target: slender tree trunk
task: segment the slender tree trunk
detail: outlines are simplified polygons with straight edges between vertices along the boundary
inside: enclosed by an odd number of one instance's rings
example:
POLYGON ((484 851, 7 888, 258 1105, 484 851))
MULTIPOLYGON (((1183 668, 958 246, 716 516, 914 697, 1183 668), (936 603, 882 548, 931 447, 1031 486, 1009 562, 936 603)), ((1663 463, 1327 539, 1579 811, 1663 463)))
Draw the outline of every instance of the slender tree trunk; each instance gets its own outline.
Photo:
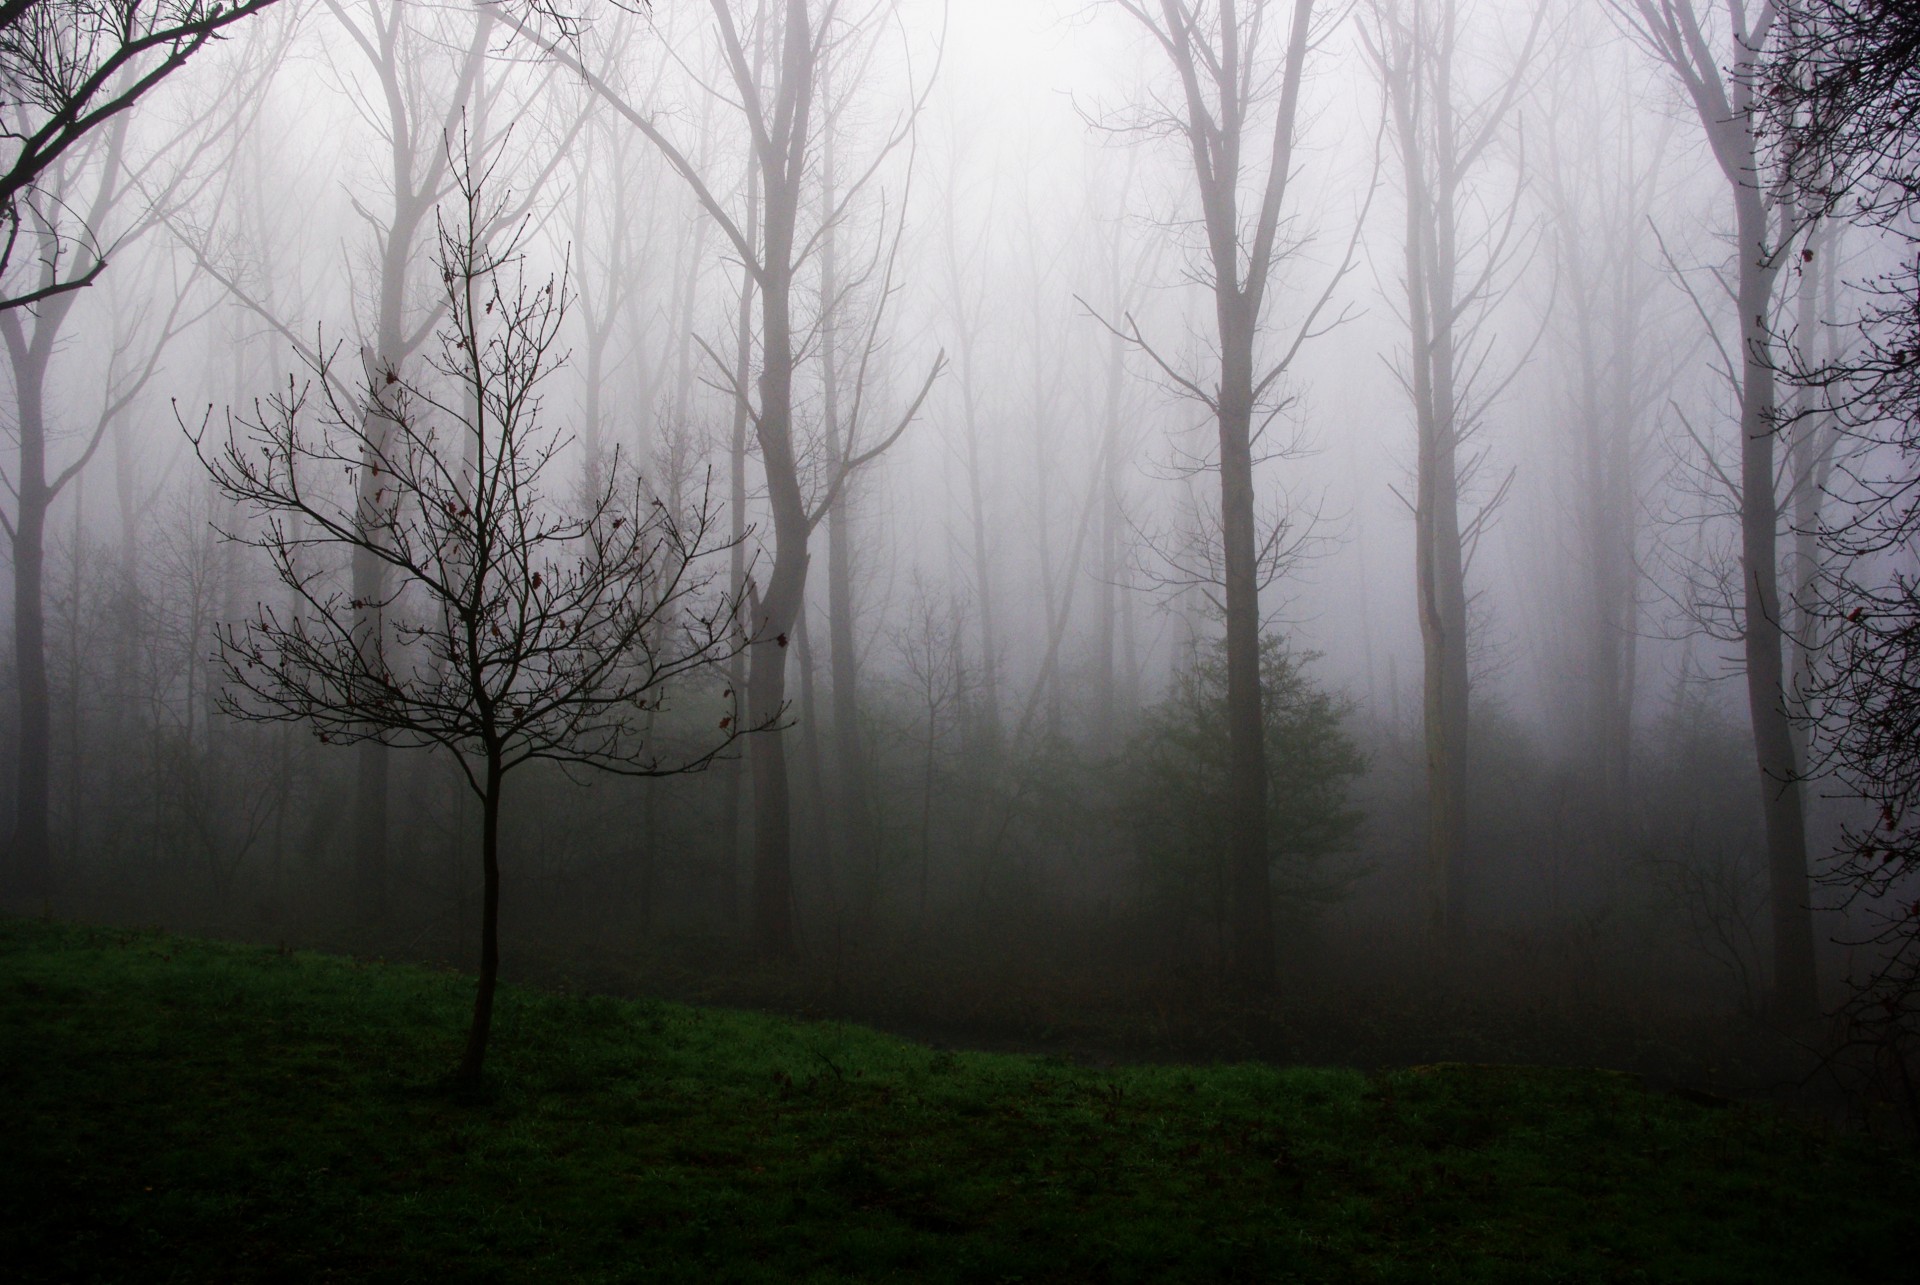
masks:
POLYGON ((1629 817, 1632 759, 1632 722, 1634 705, 1639 571, 1634 408, 1642 401, 1639 319, 1640 310, 1630 302, 1640 294, 1631 277, 1641 270, 1631 262, 1615 266, 1610 343, 1613 372, 1610 415, 1600 416, 1606 430, 1599 483, 1603 497, 1598 557, 1601 578, 1597 587, 1603 606, 1601 705, 1596 727, 1602 765, 1603 803, 1610 819, 1616 852, 1623 846, 1629 817))
POLYGON ((1767 324, 1776 274, 1764 253, 1768 224, 1760 193, 1749 184, 1736 188, 1740 258, 1738 290, 1743 344, 1741 427, 1741 533, 1744 570, 1743 627, 1748 698, 1765 822, 1774 949, 1774 1010, 1783 1020, 1801 1020, 1817 1014, 1818 1004, 1802 795, 1786 693, 1784 665, 1785 632, 1778 583, 1779 506, 1775 488, 1775 441, 1778 428, 1774 354, 1767 324))
MULTIPOLYGON (((748 489, 747 476, 749 411, 745 391, 749 381, 753 351, 753 312, 757 289, 751 269, 743 269, 740 295, 737 306, 734 380, 736 388, 729 437, 730 584, 735 595, 745 598, 748 519, 748 489)), ((737 924, 739 915, 738 873, 741 865, 742 799, 745 785, 740 758, 731 758, 722 765, 722 864, 719 893, 724 923, 737 924)), ((738 647, 727 661, 728 685, 737 694, 748 694, 746 633, 749 623, 741 622, 738 647)), ((751 166, 748 176, 748 218, 745 233, 750 243, 759 238, 759 169, 751 166)))
MULTIPOLYGON (((842 846, 850 868, 872 869, 876 861, 867 769, 862 746, 858 692, 858 659, 854 624, 851 486, 841 486, 826 515, 830 684, 842 846)), ((823 388, 823 411, 828 459, 841 459, 845 444, 842 421, 836 305, 841 287, 836 229, 828 222, 821 245, 823 313, 820 338, 823 388)), ((820 201, 823 220, 830 219, 837 198, 833 124, 825 130, 820 201)))
POLYGON ((84 604, 84 475, 75 478, 70 542, 66 639, 70 662, 66 692, 65 711, 68 751, 66 791, 66 849, 64 858, 70 869, 77 865, 81 855, 84 778, 85 774, 82 696, 87 681, 83 668, 85 649, 82 644, 84 604))
POLYGON ((52 893, 49 815, 50 699, 46 665, 43 585, 45 501, 40 489, 22 482, 13 544, 15 592, 14 636, 19 720, 15 834, 13 844, 14 882, 21 896, 40 898, 52 893))
POLYGON ((826 814, 828 797, 823 778, 821 744, 816 694, 817 682, 816 656, 810 638, 810 610, 804 607, 796 624, 795 636, 801 680, 801 693, 799 717, 807 791, 809 798, 807 848, 817 868, 828 908, 837 914, 838 906, 833 854, 826 814))
MULTIPOLYGON (((791 433, 793 366, 789 277, 774 272, 763 287, 763 357, 759 435, 773 513, 775 544, 773 569, 760 606, 749 651, 748 696, 750 727, 775 727, 786 710, 786 663, 789 644, 805 591, 810 525, 799 483, 791 433)), ((752 773, 754 842, 753 932, 761 953, 782 959, 794 954, 789 781, 785 732, 775 729, 752 737, 749 761, 752 773)), ((777 221, 769 200, 769 262, 780 263, 791 253, 792 208, 777 221), (772 243, 784 233, 785 243, 776 253, 772 243)))
MULTIPOLYGON (((1787 428, 1790 445, 1790 522, 1793 533, 1791 671, 1790 692, 1797 710, 1803 693, 1813 689, 1823 645, 1821 612, 1816 601, 1822 576, 1821 526, 1834 446, 1834 428, 1831 416, 1823 411, 1823 392, 1807 388, 1787 428)), ((1833 275, 1836 234, 1831 224, 1823 222, 1808 231, 1806 242, 1807 259, 1801 263, 1797 288, 1796 367, 1810 372, 1820 364, 1814 342, 1831 310, 1825 306, 1833 275)), ((1806 730, 1801 718, 1794 719, 1796 763, 1807 762, 1806 730)))
POLYGON ((1270 15, 1262 5, 1243 10, 1236 0, 1219 0, 1211 25, 1193 8, 1174 0, 1161 0, 1158 15, 1129 6, 1167 52, 1182 83, 1185 105, 1175 120, 1189 147, 1208 244, 1207 272, 1214 297, 1220 370, 1213 403, 1218 428, 1230 770, 1225 880, 1231 891, 1228 975, 1232 986, 1251 994, 1270 992, 1274 983, 1275 959, 1260 641, 1259 568, 1252 437, 1256 395, 1255 351, 1290 179, 1300 87, 1309 46, 1313 0, 1294 0, 1269 143, 1271 149, 1250 242, 1241 215, 1250 117, 1274 83, 1265 69, 1255 70, 1258 43, 1270 15))
POLYGON ((14 580, 14 640, 19 722, 12 883, 21 896, 44 899, 54 887, 50 832, 51 698, 47 671, 44 584, 46 523, 53 496, 46 479, 45 383, 55 338, 70 307, 71 295, 62 295, 41 305, 30 337, 24 333, 14 312, 0 318, 13 367, 19 449, 18 495, 12 544, 14 580))
MULTIPOLYGON (((980 624, 983 706, 981 719, 986 731, 983 741, 990 751, 998 748, 1001 731, 997 633, 995 623, 991 546, 987 515, 986 492, 987 487, 977 404, 971 380, 963 376, 961 383, 966 429, 967 497, 974 584, 980 624)), ((967 371, 973 373, 971 334, 962 336, 967 371)))
POLYGON ((972 285, 962 265, 957 244, 958 218, 950 189, 947 216, 947 253, 948 287, 956 312, 955 327, 959 349, 958 382, 962 402, 966 475, 966 492, 971 581, 979 618, 982 661, 982 708, 977 721, 986 733, 977 739, 990 750, 998 745, 1000 730, 1000 705, 997 668, 998 642, 995 625, 990 536, 987 517, 987 483, 980 410, 975 385, 977 376, 975 320, 966 303, 972 285))
POLYGON ((1267 776, 1260 666, 1260 618, 1252 445, 1254 320, 1243 296, 1221 301, 1222 375, 1218 418, 1225 586, 1228 725, 1231 795, 1229 822, 1230 867, 1233 890, 1231 977, 1236 986, 1254 994, 1270 991, 1274 983, 1274 936, 1267 827, 1267 776))
POLYGON ((1779 271, 1788 248, 1790 210, 1781 207, 1777 229, 1763 185, 1753 92, 1777 7, 1725 0, 1733 65, 1724 69, 1709 48, 1701 0, 1636 0, 1637 27, 1656 55, 1671 68, 1692 97, 1700 123, 1732 195, 1735 216, 1736 302, 1741 341, 1739 506, 1742 566, 1741 626, 1749 711, 1765 826, 1773 950, 1773 1006, 1776 1016, 1791 1022, 1810 1018, 1818 1012, 1818 986, 1810 904, 1804 812, 1785 677, 1785 633, 1778 579, 1780 504, 1776 489, 1777 387, 1770 321, 1779 271))
POLYGON ((499 747, 488 747, 482 798, 482 855, 483 869, 482 936, 478 985, 468 1038, 456 1076, 457 1083, 470 1088, 480 1083, 490 1035, 499 968, 499 933, 500 875, 498 845, 500 808, 504 781, 499 747))
MULTIPOLYGON (((753 727, 775 727, 785 712, 787 648, 805 595, 812 521, 801 488, 793 432, 794 342, 791 307, 798 212, 816 71, 809 14, 804 0, 787 0, 781 78, 786 152, 763 157, 762 364, 757 432, 774 526, 773 566, 749 648, 749 716, 753 727)), ((788 766, 785 732, 773 730, 753 736, 750 757, 754 794, 753 936, 762 954, 781 959, 795 954, 788 766)))
POLYGON ((1108 385, 1103 427, 1107 440, 1102 456, 1105 465, 1093 483, 1101 488, 1097 604, 1095 743, 1099 754, 1116 754, 1115 731, 1121 698, 1118 670, 1121 560, 1122 488, 1125 462, 1120 445, 1125 429, 1122 422, 1125 340, 1118 333, 1111 337, 1107 377, 1108 385))
MULTIPOLYGON (((1446 32, 1430 70, 1408 51, 1403 62, 1382 62, 1401 151, 1406 193, 1405 254, 1408 296, 1410 388, 1416 426, 1416 600, 1423 654, 1423 732, 1427 793, 1427 869, 1430 930, 1438 947, 1450 951, 1460 940, 1467 902, 1466 791, 1468 772, 1469 667, 1463 542, 1459 508, 1454 272, 1458 253, 1454 204, 1457 194, 1450 67, 1454 10, 1448 3, 1439 20, 1446 32)), ((1402 38, 1418 46, 1427 33, 1421 28, 1402 38)))

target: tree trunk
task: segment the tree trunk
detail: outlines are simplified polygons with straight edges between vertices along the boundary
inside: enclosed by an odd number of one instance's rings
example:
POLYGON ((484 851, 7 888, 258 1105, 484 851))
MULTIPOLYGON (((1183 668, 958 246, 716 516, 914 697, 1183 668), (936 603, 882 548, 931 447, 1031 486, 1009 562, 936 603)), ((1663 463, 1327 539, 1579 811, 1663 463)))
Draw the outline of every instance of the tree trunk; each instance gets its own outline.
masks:
POLYGON ((1749 184, 1736 187, 1740 264, 1738 289, 1743 345, 1741 416, 1741 530, 1744 571, 1743 634, 1748 700, 1765 822, 1774 953, 1773 999, 1776 1016, 1793 1022, 1817 1015, 1818 1001, 1802 795, 1785 688, 1783 615, 1778 586, 1779 505, 1775 487, 1775 435, 1778 429, 1775 361, 1767 322, 1776 274, 1766 254, 1767 218, 1760 193, 1749 184))
POLYGON ((482 849, 483 871, 482 937, 478 986, 468 1037, 455 1080, 466 1089, 476 1087, 481 1079, 490 1034, 499 967, 498 917, 500 897, 500 875, 498 855, 499 818, 503 784, 501 754, 497 747, 488 748, 482 804, 482 849))
POLYGON ((810 610, 804 606, 796 623, 795 643, 800 668, 801 688, 799 723, 802 736, 806 788, 810 801, 806 846, 817 869, 826 908, 837 920, 839 911, 838 886, 828 819, 826 815, 828 795, 823 778, 823 753, 819 731, 816 658, 810 637, 810 610))
MULTIPOLYGON (((752 269, 743 267, 736 319, 735 392, 729 439, 730 587, 743 601, 746 596, 746 542, 749 529, 747 476, 749 409, 745 391, 749 381, 753 344, 753 309, 756 287, 752 269)), ((743 776, 740 758, 730 758, 722 765, 722 856, 718 895, 724 924, 737 925, 740 912, 738 882, 741 860, 743 776)), ((750 622, 742 622, 737 639, 742 645, 727 662, 728 685, 734 693, 749 696, 745 644, 750 622)), ((749 166, 745 237, 751 243, 758 239, 760 175, 758 167, 749 166)))
POLYGON ((1097 754, 1116 755, 1115 731, 1121 700, 1118 667, 1121 561, 1122 490, 1125 461, 1120 445, 1124 429, 1122 414, 1125 342, 1117 333, 1110 340, 1107 398, 1102 430, 1107 439, 1101 457, 1105 464, 1092 483, 1100 488, 1099 569, 1096 614, 1097 635, 1094 740, 1097 754))
MULTIPOLYGON (((750 727, 772 729, 753 736, 749 760, 752 773, 754 841, 753 929, 756 945, 763 954, 784 959, 794 953, 789 785, 785 733, 777 728, 786 708, 786 666, 788 647, 805 590, 810 525, 800 489, 791 435, 793 359, 789 306, 791 282, 784 274, 770 274, 763 290, 763 364, 758 432, 773 511, 775 544, 773 569, 755 621, 749 656, 748 698, 750 727)), ((769 261, 779 263, 790 252, 793 221, 790 208, 783 223, 787 244, 775 254, 776 219, 769 193, 769 261)))
POLYGON ((45 899, 53 890, 50 820, 51 701, 47 670, 44 589, 46 523, 54 495, 47 482, 45 384, 54 344, 74 297, 67 293, 40 304, 30 337, 23 332, 15 312, 0 315, 14 376, 19 452, 18 498, 12 544, 14 567, 14 632, 19 724, 11 884, 20 896, 45 899))
POLYGON ((1252 446, 1254 317, 1237 288, 1221 304, 1222 374, 1218 415, 1226 617, 1227 692, 1231 798, 1228 830, 1233 892, 1233 930, 1230 975, 1235 985, 1249 993, 1267 993, 1274 985, 1274 934, 1267 827, 1267 778, 1260 666, 1260 617, 1252 446))
POLYGON ((1632 759, 1632 725, 1636 674, 1638 555, 1638 490, 1635 477, 1634 410, 1644 395, 1637 386, 1641 376, 1639 319, 1642 310, 1631 301, 1642 296, 1628 275, 1640 272, 1636 263, 1616 264, 1610 342, 1613 366, 1612 413, 1599 419, 1609 429, 1602 451, 1600 532, 1597 546, 1599 568, 1596 588, 1602 604, 1600 707, 1595 725, 1602 767, 1603 804, 1611 821, 1616 855, 1623 846, 1629 809, 1632 759))
MULTIPOLYGON (((830 688, 842 846, 848 869, 872 869, 877 863, 859 718, 857 645, 855 639, 850 485, 841 485, 826 514, 830 688)), ((837 237, 831 219, 837 197, 833 124, 824 133, 820 202, 825 228, 821 246, 823 315, 820 324, 824 429, 829 460, 843 458, 837 317, 833 311, 841 290, 837 237)))
MULTIPOLYGON (((1410 337, 1410 383, 1416 430, 1416 601, 1423 653, 1423 732, 1427 793, 1427 865, 1430 932, 1440 950, 1452 950, 1461 936, 1466 907, 1469 672, 1463 541, 1459 505, 1454 275, 1458 251, 1454 207, 1457 183, 1449 67, 1443 60, 1432 71, 1432 104, 1423 102, 1429 71, 1417 62, 1383 66, 1402 153, 1407 202, 1405 247, 1410 337)), ((1439 19, 1451 34, 1454 11, 1449 4, 1439 19)), ((1450 34, 1441 47, 1451 50, 1450 34)))
MULTIPOLYGON (((22 479, 13 545, 15 590, 14 640, 18 689, 18 745, 16 815, 13 842, 13 881, 20 896, 43 899, 53 891, 49 823, 50 700, 45 650, 44 594, 44 536, 46 502, 44 488, 22 479)), ((27 457, 30 431, 22 397, 22 457, 27 457)))
POLYGON ((784 959, 794 954, 789 783, 785 735, 776 727, 784 712, 788 644, 803 600, 808 570, 811 521, 801 488, 793 435, 794 346, 791 313, 796 231, 810 114, 814 104, 814 52, 805 0, 787 0, 781 79, 786 152, 761 157, 764 206, 760 407, 757 430, 774 528, 774 563, 749 650, 750 672, 748 683, 750 726, 771 729, 754 735, 750 757, 754 794, 754 857, 753 928, 756 945, 763 955, 784 959))

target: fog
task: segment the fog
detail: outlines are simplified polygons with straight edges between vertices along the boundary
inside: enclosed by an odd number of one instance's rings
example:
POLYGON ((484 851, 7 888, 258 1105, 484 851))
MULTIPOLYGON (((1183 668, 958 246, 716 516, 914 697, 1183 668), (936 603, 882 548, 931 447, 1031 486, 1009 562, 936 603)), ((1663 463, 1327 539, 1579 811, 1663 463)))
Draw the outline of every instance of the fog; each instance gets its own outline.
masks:
MULTIPOLYGON (((1818 776, 1821 507, 1848 504, 1848 450, 1788 372, 1795 354, 1844 348, 1872 281, 1901 253, 1880 231, 1767 206, 1777 272, 1744 294, 1741 208, 1721 162, 1728 122, 1699 106, 1640 8, 1578 0, 1238 5, 1238 107, 1196 53, 1188 86, 1161 5, 1120 0, 658 0, 644 7, 284 0, 229 30, 40 175, 5 271, 9 299, 106 263, 89 285, 4 311, 8 636, 0 728, 11 908, 457 963, 484 963, 494 894, 507 976, 574 977, 1014 1037, 1094 1011, 1159 1012, 1166 1031, 1224 997, 1426 1005, 1442 994, 1719 1032, 1732 1020, 1831 1007, 1872 960, 1863 905, 1815 882, 1861 808, 1855 788, 1818 776), (649 533, 626 580, 563 540, 504 590, 522 630, 544 584, 603 574, 562 665, 491 690, 501 744, 430 706, 483 649, 430 586, 325 531, 447 542, 504 423, 543 463, 530 521, 649 533), (386 492, 366 434, 406 431, 459 483, 386 492), (1755 371, 1777 386, 1764 507, 1752 493, 1755 371), (1196 170, 1194 103, 1245 137, 1210 151, 1212 206, 1196 170), (247 487, 247 459, 301 491, 319 514, 247 487), (1223 230, 1248 333, 1235 338, 1218 284, 1223 230), (374 689, 313 677, 384 648, 374 689), (1252 527, 1233 508, 1239 457, 1221 455, 1237 404, 1252 527), (1749 673, 1768 647, 1775 667, 1761 717, 1749 673), (290 663, 301 619, 335 642, 290 663), (1744 598, 1759 547, 1776 597, 1744 598), (538 681, 563 688, 548 724, 533 719, 538 681), (577 676, 618 635, 606 679, 577 676)), ((1363 1060, 1391 1054, 1306 1033, 1276 1051, 1363 1060)), ((1736 59, 1724 5, 1697 4, 1715 59, 1736 59)), ((1444 1033, 1393 1046, 1410 1057, 1485 1052, 1444 1033)))

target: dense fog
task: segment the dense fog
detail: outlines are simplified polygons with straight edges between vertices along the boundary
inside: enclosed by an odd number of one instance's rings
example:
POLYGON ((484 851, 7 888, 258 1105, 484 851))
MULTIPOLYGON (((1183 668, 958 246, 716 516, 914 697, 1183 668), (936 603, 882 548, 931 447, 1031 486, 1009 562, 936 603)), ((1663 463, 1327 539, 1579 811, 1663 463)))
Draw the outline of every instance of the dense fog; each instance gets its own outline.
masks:
MULTIPOLYGON (((1822 753, 1836 530, 1893 455, 1837 418, 1805 373, 1861 343, 1860 318, 1910 250, 1897 229, 1797 196, 1754 112, 1747 8, 1711 0, 1298 0, 656 0, 650 5, 282 0, 231 26, 49 163, 15 200, 4 281, 8 647, 0 727, 9 906, 476 964, 496 894, 504 968, 765 969, 805 978, 800 1001, 911 989, 932 1021, 1006 1004, 1458 986, 1513 1003, 1592 1004, 1687 1020, 1831 1010, 1882 958, 1875 895, 1820 880, 1876 805, 1822 753)), ((1913 571, 1910 541, 1865 554, 1881 584, 1913 571)), ((33 123, 10 61, 9 138, 33 123)))

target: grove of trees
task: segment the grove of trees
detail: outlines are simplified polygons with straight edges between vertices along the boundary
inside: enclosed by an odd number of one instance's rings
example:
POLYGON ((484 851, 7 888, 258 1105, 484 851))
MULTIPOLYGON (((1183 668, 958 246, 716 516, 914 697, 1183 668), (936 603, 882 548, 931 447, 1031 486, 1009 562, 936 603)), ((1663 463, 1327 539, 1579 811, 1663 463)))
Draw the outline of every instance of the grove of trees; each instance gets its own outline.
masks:
POLYGON ((10 633, 0 712, 0 890, 10 907, 213 928, 471 961, 482 977, 462 1075, 479 1077, 504 941, 543 955, 651 954, 863 986, 974 974, 1268 1005, 1347 977, 1582 996, 1692 1013, 1743 1011, 1798 1030, 1828 1012, 1907 1066, 1917 1046, 1916 741, 1916 27, 1907 6, 1872 0, 1061 0, 654 0, 653 4, 387 0, 19 0, 0 5, 0 292, 10 633))

